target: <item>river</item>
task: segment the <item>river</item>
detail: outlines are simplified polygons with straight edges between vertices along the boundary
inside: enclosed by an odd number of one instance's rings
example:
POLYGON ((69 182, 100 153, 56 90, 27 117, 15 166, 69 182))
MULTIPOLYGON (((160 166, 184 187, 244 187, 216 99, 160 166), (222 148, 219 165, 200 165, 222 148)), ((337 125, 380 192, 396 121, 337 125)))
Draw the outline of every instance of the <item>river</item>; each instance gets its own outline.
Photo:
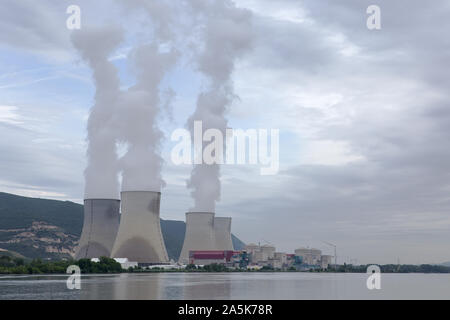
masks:
POLYGON ((74 299, 231 299, 266 299, 270 300, 279 299, 450 299, 450 274, 381 274, 381 290, 368 290, 366 286, 367 274, 336 273, 253 273, 164 273, 81 275, 81 290, 69 290, 66 285, 67 275, 0 275, 0 300, 11 299, 57 299, 61 300, 74 299))

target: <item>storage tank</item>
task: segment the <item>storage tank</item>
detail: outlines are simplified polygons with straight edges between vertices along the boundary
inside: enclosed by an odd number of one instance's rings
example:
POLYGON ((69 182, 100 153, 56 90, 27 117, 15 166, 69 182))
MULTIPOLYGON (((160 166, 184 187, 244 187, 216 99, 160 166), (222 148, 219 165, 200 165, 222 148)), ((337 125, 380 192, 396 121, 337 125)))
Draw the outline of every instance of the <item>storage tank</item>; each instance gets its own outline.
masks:
POLYGON ((97 258, 102 256, 109 257, 119 228, 119 218, 120 200, 114 199, 84 199, 84 220, 83 227, 79 243, 74 256, 77 260, 84 258, 97 258))
POLYGON ((169 261, 161 230, 160 221, 160 203, 161 193, 148 191, 125 191, 121 193, 122 207, 122 212, 120 224, 116 240, 113 247, 111 255, 112 258, 126 258, 130 261, 142 264, 161 264, 169 261))
POLYGON ((185 264, 189 263, 189 251, 214 251, 216 245, 214 231, 214 213, 210 212, 188 212, 186 215, 186 228, 185 237, 181 253, 179 258, 179 262, 185 264))
POLYGON ((216 245, 215 249, 222 251, 233 251, 234 249, 231 236, 231 227, 232 217, 214 217, 214 229, 216 245))

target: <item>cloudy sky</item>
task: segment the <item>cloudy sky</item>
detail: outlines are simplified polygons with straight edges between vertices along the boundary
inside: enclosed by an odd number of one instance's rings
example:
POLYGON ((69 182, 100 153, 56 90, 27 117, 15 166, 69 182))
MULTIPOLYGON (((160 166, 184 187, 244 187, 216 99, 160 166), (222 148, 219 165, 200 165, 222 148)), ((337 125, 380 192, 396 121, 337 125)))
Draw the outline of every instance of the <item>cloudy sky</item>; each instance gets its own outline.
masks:
MULTIPOLYGON (((340 262, 353 260, 362 263, 430 263, 450 260, 450 77, 447 70, 450 63, 450 38, 446 35, 450 28, 450 2, 437 0, 430 5, 418 0, 285 0, 236 0, 237 6, 251 10, 253 41, 251 50, 240 58, 233 73, 236 98, 228 113, 229 125, 235 128, 275 128, 280 130, 280 173, 273 176, 260 176, 258 166, 223 166, 222 171, 222 196, 216 210, 218 215, 233 217, 233 232, 246 242, 274 243, 279 250, 291 251, 300 246, 318 247, 330 255, 333 251, 321 241, 336 243, 340 262), (366 28, 366 8, 376 3, 381 7, 382 30, 371 31, 366 28)), ((90 70, 72 46, 66 24, 68 4, 78 4, 82 11, 82 28, 97 25, 121 25, 127 38, 110 58, 118 68, 123 89, 130 87, 134 81, 127 64, 127 56, 133 44, 150 39, 146 18, 122 6, 121 2, 89 1, 4 0, 0 2, 0 191, 29 196, 83 202, 86 125, 95 92, 90 70)), ((163 191, 161 213, 163 219, 184 220, 184 213, 193 205, 186 184, 191 167, 171 165, 170 152, 174 144, 169 138, 174 129, 184 127, 187 119, 194 110, 197 96, 203 85, 203 80, 186 54, 164 81, 164 88, 172 88, 176 94, 170 112, 159 123, 165 134, 163 178, 167 184, 163 191)))

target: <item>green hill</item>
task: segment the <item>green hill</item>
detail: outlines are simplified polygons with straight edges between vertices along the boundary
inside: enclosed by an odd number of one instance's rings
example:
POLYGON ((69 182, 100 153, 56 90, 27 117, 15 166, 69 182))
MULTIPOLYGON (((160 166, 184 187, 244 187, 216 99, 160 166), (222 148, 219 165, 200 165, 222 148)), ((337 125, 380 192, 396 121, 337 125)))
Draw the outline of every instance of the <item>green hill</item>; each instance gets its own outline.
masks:
MULTIPOLYGON (((81 233, 83 222, 83 206, 72 202, 24 197, 0 192, 0 255, 8 252, 22 255, 28 258, 36 258, 51 259, 68 258, 76 246, 81 233)), ((161 220, 161 227, 168 254, 171 259, 177 260, 182 248, 185 232, 185 223, 181 221, 161 220)), ((233 243, 236 250, 243 249, 244 243, 233 235, 233 243)))

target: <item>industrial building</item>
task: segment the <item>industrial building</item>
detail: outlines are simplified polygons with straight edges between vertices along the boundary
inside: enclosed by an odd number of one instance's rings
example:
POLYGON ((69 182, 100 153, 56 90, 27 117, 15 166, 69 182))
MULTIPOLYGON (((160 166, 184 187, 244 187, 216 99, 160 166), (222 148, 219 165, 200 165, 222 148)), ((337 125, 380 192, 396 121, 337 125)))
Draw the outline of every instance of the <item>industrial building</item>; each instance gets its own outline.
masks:
POLYGON ((212 251, 216 250, 216 241, 214 229, 214 213, 210 212, 186 212, 186 229, 184 242, 179 259, 179 263, 184 264, 189 264, 189 251, 212 251))
POLYGON ((302 263, 308 265, 318 265, 320 264, 321 256, 321 250, 312 248, 300 248, 295 250, 295 254, 296 256, 301 258, 302 263))
POLYGON ((332 255, 322 255, 321 250, 312 248, 300 248, 295 250, 296 264, 304 268, 319 268, 326 269, 331 263, 332 259, 332 255))
POLYGON ((126 258, 130 261, 135 261, 142 265, 161 264, 167 264, 169 261, 161 230, 159 213, 161 192, 139 191, 126 191, 121 193, 122 207, 120 226, 117 235, 111 254, 111 258, 126 258))
POLYGON ((330 264, 331 265, 332 264, 332 260, 333 256, 329 255, 322 255, 321 258, 321 268, 324 269, 328 268, 330 264))
POLYGON ((239 256, 240 252, 236 252, 232 250, 216 250, 212 251, 189 251, 189 264, 201 265, 218 264, 222 264, 232 266, 236 261, 239 262, 239 256))
POLYGON ((228 267, 241 268, 246 268, 251 270, 255 270, 267 267, 278 270, 286 270, 294 268, 300 271, 308 271, 312 269, 327 269, 331 263, 332 259, 332 255, 322 255, 320 250, 312 248, 302 248, 295 250, 295 254, 291 254, 283 252, 276 252, 274 246, 270 245, 257 245, 252 243, 247 245, 243 251, 221 250, 193 250, 189 251, 189 258, 188 263, 198 265, 221 264, 228 267))
POLYGON ((252 244, 246 245, 245 250, 250 256, 250 263, 252 264, 256 264, 264 266, 265 265, 270 265, 270 260, 274 259, 275 253, 275 247, 270 245, 263 245, 263 246, 250 243, 252 244))
POLYGON ((120 214, 119 216, 120 206, 120 200, 112 199, 84 199, 84 220, 82 232, 78 246, 75 252, 75 259, 90 258, 94 258, 103 256, 108 257, 110 256, 117 234, 119 226, 120 214))
POLYGON ((275 252, 273 259, 271 259, 271 264, 273 268, 278 269, 285 269, 289 267, 289 263, 288 256, 286 253, 282 252, 275 252))
POLYGON ((324 269, 328 268, 332 260, 332 256, 328 255, 322 255, 321 250, 312 248, 300 248, 295 250, 295 254, 290 254, 282 252, 276 252, 274 246, 270 245, 258 245, 251 243, 246 245, 244 251, 249 257, 249 262, 248 269, 255 266, 264 267, 270 267, 277 269, 286 270, 293 267, 299 270, 307 270, 319 268, 324 269))

